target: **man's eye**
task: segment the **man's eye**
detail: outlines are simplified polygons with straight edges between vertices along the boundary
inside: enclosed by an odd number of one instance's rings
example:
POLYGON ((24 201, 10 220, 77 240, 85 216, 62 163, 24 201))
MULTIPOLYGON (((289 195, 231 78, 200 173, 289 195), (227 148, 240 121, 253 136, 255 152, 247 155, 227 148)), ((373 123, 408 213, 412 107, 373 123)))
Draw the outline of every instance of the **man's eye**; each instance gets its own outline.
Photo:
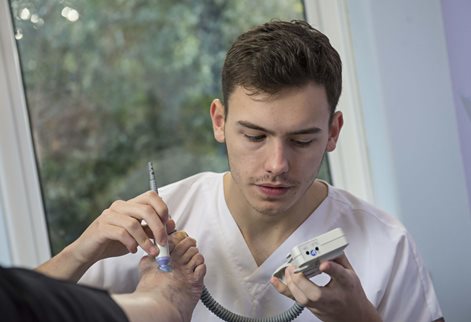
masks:
POLYGON ((297 146, 301 147, 305 147, 310 145, 313 141, 313 140, 302 141, 300 140, 294 140, 291 142, 297 146))
POLYGON ((258 135, 254 136, 245 134, 244 135, 249 141, 254 142, 258 142, 262 141, 265 137, 265 135, 258 135))

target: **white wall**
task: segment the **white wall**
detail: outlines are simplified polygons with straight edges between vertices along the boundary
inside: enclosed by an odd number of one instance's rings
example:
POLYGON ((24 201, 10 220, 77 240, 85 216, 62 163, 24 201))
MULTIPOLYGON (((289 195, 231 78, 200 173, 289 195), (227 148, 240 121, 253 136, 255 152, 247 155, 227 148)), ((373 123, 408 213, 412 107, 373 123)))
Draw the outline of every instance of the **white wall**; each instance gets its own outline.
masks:
POLYGON ((467 0, 442 0, 442 14, 444 23, 450 69, 453 87, 454 100, 458 125, 458 131, 461 143, 461 149, 468 190, 468 199, 471 200, 471 58, 471 21, 470 17, 471 11, 471 1, 467 0))
POLYGON ((394 1, 362 0, 349 0, 349 15, 357 69, 374 193, 377 197, 376 204, 388 210, 396 210, 396 214, 413 235, 431 273, 439 299, 447 321, 457 322, 470 320, 471 315, 471 281, 469 277, 471 270, 471 213, 458 130, 456 111, 454 105, 440 0, 398 0, 394 1))

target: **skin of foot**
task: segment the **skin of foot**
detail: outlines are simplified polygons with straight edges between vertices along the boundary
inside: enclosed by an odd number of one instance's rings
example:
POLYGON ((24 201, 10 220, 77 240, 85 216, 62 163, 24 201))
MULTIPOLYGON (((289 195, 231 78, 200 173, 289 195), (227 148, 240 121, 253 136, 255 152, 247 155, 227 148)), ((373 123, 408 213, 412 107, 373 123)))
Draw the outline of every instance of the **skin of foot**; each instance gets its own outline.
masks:
POLYGON ((183 232, 178 232, 171 235, 169 240, 172 272, 161 272, 152 256, 144 256, 139 263, 141 277, 134 293, 134 297, 123 305, 123 298, 119 295, 112 296, 121 306, 130 320, 134 320, 145 321, 173 322, 190 321, 192 313, 201 295, 203 287, 203 281, 206 270, 203 257, 199 252, 196 246, 196 241, 183 232))

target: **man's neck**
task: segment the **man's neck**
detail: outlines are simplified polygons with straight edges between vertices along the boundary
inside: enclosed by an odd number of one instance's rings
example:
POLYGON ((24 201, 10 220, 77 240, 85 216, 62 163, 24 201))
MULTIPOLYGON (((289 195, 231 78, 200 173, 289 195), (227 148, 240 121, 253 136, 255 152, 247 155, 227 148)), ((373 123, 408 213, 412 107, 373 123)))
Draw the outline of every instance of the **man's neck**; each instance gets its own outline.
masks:
POLYGON ((306 192, 299 202, 285 212, 272 215, 263 214, 252 208, 243 196, 239 188, 233 181, 229 172, 224 176, 224 191, 226 202, 230 211, 242 234, 246 243, 252 254, 258 266, 259 266, 292 234, 314 211, 325 198, 328 190, 327 186, 323 183, 316 181, 313 184, 306 192))

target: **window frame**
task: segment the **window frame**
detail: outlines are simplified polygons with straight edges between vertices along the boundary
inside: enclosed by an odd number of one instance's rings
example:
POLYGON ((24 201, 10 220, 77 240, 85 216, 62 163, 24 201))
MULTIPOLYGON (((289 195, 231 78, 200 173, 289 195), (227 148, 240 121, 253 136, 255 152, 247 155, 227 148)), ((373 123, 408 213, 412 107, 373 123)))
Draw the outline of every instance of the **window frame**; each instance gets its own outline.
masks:
POLYGON ((0 261, 15 265, 34 267, 51 257, 49 240, 41 191, 33 142, 32 138, 18 53, 14 36, 13 23, 10 12, 9 1, 1 1, 0 7, 0 148, 0 215, 3 215, 3 221, 5 234, 2 241, 8 250, 5 254, 0 254, 0 261))
POLYGON ((368 153, 358 81, 356 74, 353 45, 350 33, 350 26, 348 16, 347 4, 345 0, 310 0, 304 1, 305 5, 306 20, 314 27, 326 34, 333 46, 338 52, 341 58, 343 66, 342 79, 343 77, 342 91, 337 110, 342 111, 345 122, 336 149, 328 155, 329 162, 333 183, 336 187, 342 188, 371 203, 375 202, 369 156, 368 153))

